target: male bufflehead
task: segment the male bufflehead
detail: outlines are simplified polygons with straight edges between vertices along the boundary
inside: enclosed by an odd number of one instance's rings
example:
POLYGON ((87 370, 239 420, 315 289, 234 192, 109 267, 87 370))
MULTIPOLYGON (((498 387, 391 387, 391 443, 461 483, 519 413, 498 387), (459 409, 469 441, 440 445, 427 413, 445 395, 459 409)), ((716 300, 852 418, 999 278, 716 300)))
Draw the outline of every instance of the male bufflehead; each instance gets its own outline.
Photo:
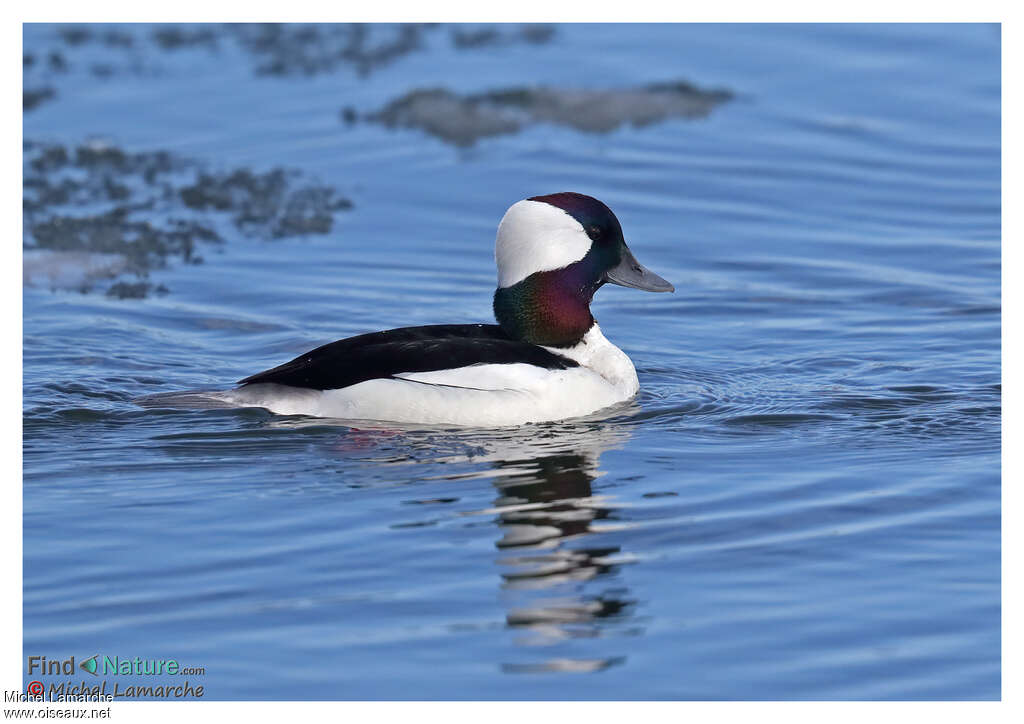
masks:
POLYGON ((244 378, 234 390, 208 394, 209 398, 231 406, 262 407, 279 414, 409 423, 499 426, 579 417, 632 398, 638 390, 638 378, 629 357, 605 338, 588 308, 595 292, 606 282, 653 292, 675 291, 671 284, 640 264, 626 245, 618 219, 605 204, 581 193, 563 192, 521 200, 509 208, 498 226, 495 253, 499 280, 492 307, 498 324, 436 325, 395 329, 361 335, 324 345, 275 368, 244 378))

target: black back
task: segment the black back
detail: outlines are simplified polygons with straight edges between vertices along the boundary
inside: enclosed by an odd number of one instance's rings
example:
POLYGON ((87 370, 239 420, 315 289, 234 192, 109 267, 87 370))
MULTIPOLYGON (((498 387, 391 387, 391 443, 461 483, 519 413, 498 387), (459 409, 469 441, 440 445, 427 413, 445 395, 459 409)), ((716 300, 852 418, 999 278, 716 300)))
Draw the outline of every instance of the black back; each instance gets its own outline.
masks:
POLYGON ((498 325, 465 324, 409 327, 366 334, 341 340, 319 347, 277 367, 245 378, 239 384, 273 383, 297 387, 324 390, 344 388, 367 380, 392 378, 401 373, 425 372, 483 364, 525 363, 548 369, 565 369, 578 366, 576 362, 538 346, 509 337, 498 325))

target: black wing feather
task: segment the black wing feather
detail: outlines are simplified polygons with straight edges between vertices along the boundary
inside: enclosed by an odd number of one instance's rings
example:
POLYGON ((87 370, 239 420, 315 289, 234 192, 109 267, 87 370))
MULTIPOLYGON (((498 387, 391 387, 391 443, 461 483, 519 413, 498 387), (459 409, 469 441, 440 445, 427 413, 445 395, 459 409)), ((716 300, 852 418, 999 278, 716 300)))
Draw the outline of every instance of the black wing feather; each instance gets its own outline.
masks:
POLYGON ((508 337, 498 325, 465 324, 461 325, 437 325, 401 328, 366 334, 341 340, 319 347, 275 368, 246 377, 238 384, 272 383, 319 390, 338 389, 372 379, 391 378, 400 373, 426 372, 482 364, 525 363, 549 369, 563 369, 579 366, 576 362, 538 346, 508 337))

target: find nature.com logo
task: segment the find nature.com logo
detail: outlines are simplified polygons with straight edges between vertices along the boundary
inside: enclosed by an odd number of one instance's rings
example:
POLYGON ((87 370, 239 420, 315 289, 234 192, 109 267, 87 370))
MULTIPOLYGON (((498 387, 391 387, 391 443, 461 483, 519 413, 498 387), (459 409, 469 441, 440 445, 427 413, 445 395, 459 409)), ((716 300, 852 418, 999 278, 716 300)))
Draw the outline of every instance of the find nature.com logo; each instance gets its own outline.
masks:
MULTIPOLYGON (((96 654, 77 662, 74 656, 63 659, 48 658, 44 656, 28 656, 27 670, 28 676, 51 677, 72 677, 78 670, 94 677, 147 676, 167 676, 176 677, 205 675, 205 667, 183 666, 175 659, 144 659, 140 657, 130 658, 96 654)), ((142 698, 198 698, 204 695, 204 686, 194 686, 187 680, 178 679, 172 683, 162 682, 154 686, 138 685, 123 686, 115 680, 110 690, 105 678, 93 685, 84 680, 76 684, 73 680, 50 681, 48 691, 41 680, 31 681, 25 693, 34 698, 43 699, 47 693, 52 701, 86 697, 93 701, 94 697, 104 700, 123 697, 142 698)))
MULTIPOLYGON (((96 654, 78 663, 78 668, 94 676, 123 675, 141 676, 174 675, 205 675, 205 667, 182 667, 176 659, 143 659, 139 657, 129 659, 96 654)), ((73 675, 76 669, 74 656, 64 659, 55 660, 42 656, 29 656, 27 669, 30 676, 35 674, 52 676, 73 675)))

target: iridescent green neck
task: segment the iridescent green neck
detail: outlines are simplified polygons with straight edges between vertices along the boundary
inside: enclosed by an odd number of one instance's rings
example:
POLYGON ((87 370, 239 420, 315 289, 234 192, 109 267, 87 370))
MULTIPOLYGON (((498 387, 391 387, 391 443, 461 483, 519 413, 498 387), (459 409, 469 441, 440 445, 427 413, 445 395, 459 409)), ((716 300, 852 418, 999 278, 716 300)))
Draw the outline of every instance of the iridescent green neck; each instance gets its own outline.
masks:
POLYGON ((563 269, 535 273, 512 286, 497 289, 494 298, 494 314, 500 326, 511 337, 539 345, 569 347, 579 343, 594 323, 589 307, 593 294, 601 284, 583 264, 579 262, 563 269))

